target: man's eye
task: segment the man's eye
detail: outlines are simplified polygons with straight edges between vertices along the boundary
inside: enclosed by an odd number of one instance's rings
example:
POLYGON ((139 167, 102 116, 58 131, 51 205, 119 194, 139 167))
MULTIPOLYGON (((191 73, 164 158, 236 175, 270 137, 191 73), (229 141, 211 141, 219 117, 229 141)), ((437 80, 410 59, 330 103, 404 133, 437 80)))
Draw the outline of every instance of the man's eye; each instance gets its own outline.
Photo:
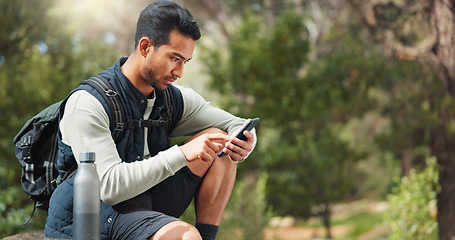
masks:
POLYGON ((174 62, 179 62, 180 60, 180 59, 176 57, 174 58, 173 59, 174 62))

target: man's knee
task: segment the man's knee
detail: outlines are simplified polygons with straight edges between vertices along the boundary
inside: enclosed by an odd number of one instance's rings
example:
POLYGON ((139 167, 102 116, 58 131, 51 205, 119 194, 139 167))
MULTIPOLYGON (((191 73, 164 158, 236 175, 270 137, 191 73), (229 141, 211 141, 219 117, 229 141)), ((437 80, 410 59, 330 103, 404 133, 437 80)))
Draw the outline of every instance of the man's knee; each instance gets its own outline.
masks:
POLYGON ((201 132, 210 133, 216 133, 227 134, 226 132, 218 128, 208 128, 204 130, 201 132))
MULTIPOLYGON (((220 129, 216 128, 209 128, 204 130, 201 132, 212 134, 222 134, 226 135, 228 134, 224 131, 220 129)), ((227 141, 217 140, 213 142, 215 142, 220 143, 224 145, 226 142, 227 141)))
MULTIPOLYGON (((212 171, 216 171, 211 166, 214 164, 220 166, 215 168, 223 174, 228 172, 235 171, 235 168, 232 163, 227 156, 223 157, 221 161, 215 161, 220 157, 216 156, 213 160, 204 162, 205 161, 193 161, 188 164, 188 166, 193 173, 201 177, 204 177, 208 170, 212 169, 212 171)), ((223 134, 227 135, 226 132, 218 128, 207 128, 197 133, 184 142, 187 143, 200 136, 206 134, 223 134)), ((214 142, 220 144, 224 146, 227 141, 221 140, 215 140, 214 142)), ((218 155, 218 153, 215 154, 218 155)))
MULTIPOLYGON (((220 129, 216 128, 207 128, 195 134, 185 141, 185 143, 189 142, 194 139, 204 134, 215 134, 220 133, 218 134, 223 134, 227 135, 228 134, 224 131, 220 129)), ((223 144, 226 142, 219 142, 223 144)), ((215 141, 218 142, 220 141, 215 141)))
POLYGON ((167 224, 157 231, 153 236, 148 239, 151 240, 159 240, 163 239, 170 240, 202 240, 198 230, 193 226, 192 225, 182 221, 175 221, 168 224, 167 224))
POLYGON ((195 136, 199 136, 205 134, 222 134, 227 135, 227 132, 224 131, 220 129, 216 128, 208 128, 206 129, 205 129, 196 134, 195 135, 195 136))

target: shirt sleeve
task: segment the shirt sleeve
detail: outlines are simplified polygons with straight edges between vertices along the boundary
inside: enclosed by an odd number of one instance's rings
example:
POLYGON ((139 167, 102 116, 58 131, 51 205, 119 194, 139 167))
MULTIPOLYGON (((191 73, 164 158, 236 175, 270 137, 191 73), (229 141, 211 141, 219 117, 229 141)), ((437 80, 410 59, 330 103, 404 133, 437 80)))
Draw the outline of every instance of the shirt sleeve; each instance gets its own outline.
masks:
MULTIPOLYGON (((191 88, 187 88, 179 85, 173 85, 179 88, 182 94, 184 107, 182 117, 178 125, 171 133, 170 137, 183 136, 190 136, 205 129, 212 127, 220 129, 226 132, 230 135, 236 132, 242 126, 246 119, 237 117, 230 113, 219 108, 213 106, 191 88)), ((255 136, 253 147, 255 147, 257 141, 255 129, 251 131, 255 136)))
POLYGON ((111 136, 111 132, 109 126, 109 118, 100 102, 88 92, 82 90, 74 93, 70 96, 66 104, 63 118, 60 123, 60 128, 63 142, 71 147, 77 162, 79 162, 79 153, 84 150, 84 143, 83 138, 87 138, 90 143, 90 149, 95 152, 96 156, 95 162, 100 181, 100 191, 101 199, 108 204, 113 205, 136 196, 149 189, 168 177, 174 175, 178 170, 187 165, 187 161, 183 154, 177 146, 175 146, 154 156, 144 160, 131 163, 123 162, 117 152, 114 141, 111 136))

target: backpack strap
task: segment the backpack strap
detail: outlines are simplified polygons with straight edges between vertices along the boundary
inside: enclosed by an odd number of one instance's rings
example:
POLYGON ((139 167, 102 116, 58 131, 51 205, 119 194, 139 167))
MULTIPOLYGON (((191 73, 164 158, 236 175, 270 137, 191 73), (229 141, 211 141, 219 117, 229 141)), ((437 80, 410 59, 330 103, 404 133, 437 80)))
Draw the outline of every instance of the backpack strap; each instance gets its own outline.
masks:
POLYGON ((160 119, 156 120, 149 120, 151 119, 143 120, 144 119, 136 120, 129 120, 127 121, 125 127, 128 129, 141 128, 148 127, 146 128, 155 127, 165 127, 167 122, 160 117, 160 119))
POLYGON ((153 120, 149 119, 145 120, 141 119, 137 120, 127 120, 124 126, 128 129, 141 128, 148 127, 165 127, 168 134, 170 130, 173 111, 173 108, 170 96, 169 90, 167 89, 163 91, 163 95, 165 103, 166 111, 161 111, 160 114, 160 118, 157 120, 153 120))
POLYGON ((125 113, 121 102, 119 97, 117 93, 107 79, 100 75, 96 75, 89 78, 89 79, 82 81, 80 85, 88 85, 92 87, 98 91, 108 105, 113 119, 114 126, 111 130, 113 139, 116 142, 122 138, 126 120, 125 113))
POLYGON ((115 142, 116 142, 122 138, 124 133, 124 129, 144 128, 145 127, 165 127, 168 134, 171 130, 172 120, 174 110, 171 99, 169 89, 163 90, 163 95, 165 103, 166 111, 160 112, 160 118, 157 120, 151 120, 149 119, 145 120, 141 119, 137 120, 126 120, 126 116, 119 97, 117 93, 107 79, 100 75, 96 75, 89 78, 89 79, 82 81, 80 85, 88 85, 97 90, 104 99, 108 105, 113 118, 113 122, 115 125, 112 130, 112 136, 115 142))
MULTIPOLYGON (((102 97, 108 105, 112 120, 111 120, 114 125, 111 128, 111 134, 115 142, 118 142, 123 136, 124 132, 123 130, 126 117, 121 101, 117 93, 113 87, 107 79, 100 75, 96 75, 89 78, 83 81, 78 86, 87 85, 91 87, 97 91, 102 97)), ((77 164, 67 169, 64 175, 57 177, 57 185, 69 178, 75 174, 77 169, 77 164)), ((62 109, 59 110, 62 111, 62 109)))
POLYGON ((169 88, 166 88, 166 90, 162 92, 164 93, 163 94, 165 102, 165 106, 167 109, 167 110, 164 114, 163 118, 166 119, 166 131, 168 135, 171 131, 172 119, 174 111, 170 95, 169 88))

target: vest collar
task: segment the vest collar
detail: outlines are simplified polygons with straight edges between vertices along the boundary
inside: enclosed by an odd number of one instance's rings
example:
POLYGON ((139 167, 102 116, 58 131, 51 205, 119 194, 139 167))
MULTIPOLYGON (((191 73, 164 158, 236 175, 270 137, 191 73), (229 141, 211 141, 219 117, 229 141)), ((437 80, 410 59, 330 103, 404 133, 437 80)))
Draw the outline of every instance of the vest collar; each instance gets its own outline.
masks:
MULTIPOLYGON (((134 86, 128 78, 123 74, 121 70, 121 66, 125 63, 128 58, 126 57, 119 58, 114 66, 114 71, 118 79, 122 89, 126 94, 127 97, 140 108, 143 113, 147 106, 148 100, 146 96, 134 86)), ((155 89, 155 104, 154 111, 155 109, 159 112, 162 108, 164 104, 163 94, 155 89)))

